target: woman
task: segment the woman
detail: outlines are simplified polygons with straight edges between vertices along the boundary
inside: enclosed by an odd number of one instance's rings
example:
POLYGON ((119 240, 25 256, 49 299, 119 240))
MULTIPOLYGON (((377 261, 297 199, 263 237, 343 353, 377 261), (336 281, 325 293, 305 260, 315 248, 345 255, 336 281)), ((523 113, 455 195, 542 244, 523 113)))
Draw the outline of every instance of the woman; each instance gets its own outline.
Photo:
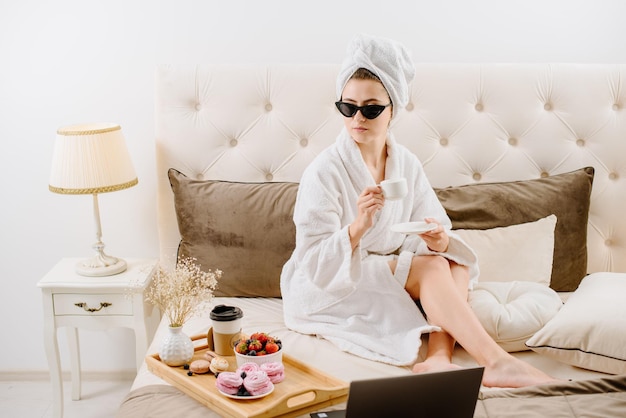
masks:
POLYGON ((423 333, 430 333, 426 360, 413 366, 415 373, 459 368, 451 362, 455 339, 485 369, 483 384, 488 386, 515 387, 542 383, 553 379, 538 370, 506 353, 487 334, 467 303, 468 290, 478 275, 475 253, 451 231, 451 223, 428 181, 421 164, 415 155, 395 141, 388 128, 396 112, 407 104, 409 95, 408 85, 414 75, 414 66, 402 45, 387 39, 358 36, 349 46, 348 55, 337 79, 338 109, 343 116, 345 126, 334 144, 319 155, 306 169, 302 176, 294 213, 296 228, 296 247, 281 276, 285 321, 289 328, 303 333, 320 335, 346 351, 370 359, 397 365, 411 365, 416 361, 423 333), (386 201, 379 184, 383 179, 406 178, 409 192, 402 200, 386 201), (417 235, 406 235, 391 231, 391 225, 410 221, 424 221, 437 225, 434 230, 417 235))

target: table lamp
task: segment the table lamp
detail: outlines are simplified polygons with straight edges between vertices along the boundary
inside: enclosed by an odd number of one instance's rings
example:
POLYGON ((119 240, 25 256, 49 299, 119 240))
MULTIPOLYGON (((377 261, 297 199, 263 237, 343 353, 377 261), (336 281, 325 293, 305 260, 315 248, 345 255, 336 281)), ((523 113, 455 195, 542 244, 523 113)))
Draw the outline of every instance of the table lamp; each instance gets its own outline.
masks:
POLYGON ((98 194, 126 189, 137 184, 138 180, 131 161, 120 126, 116 124, 106 123, 96 123, 67 126, 58 129, 53 154, 49 190, 61 194, 92 194, 96 234, 96 242, 92 247, 96 253, 95 257, 77 262, 76 271, 80 275, 97 277, 114 275, 126 270, 126 261, 105 254, 101 228, 98 200, 98 194))

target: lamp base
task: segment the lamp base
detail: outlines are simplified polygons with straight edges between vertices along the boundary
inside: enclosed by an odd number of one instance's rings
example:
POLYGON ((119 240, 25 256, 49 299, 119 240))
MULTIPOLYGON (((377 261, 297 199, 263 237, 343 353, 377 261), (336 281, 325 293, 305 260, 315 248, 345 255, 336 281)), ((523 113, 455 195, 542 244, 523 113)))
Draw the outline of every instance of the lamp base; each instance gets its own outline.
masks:
POLYGON ((124 260, 105 255, 103 256, 105 257, 97 256, 90 259, 81 261, 76 264, 75 270, 79 275, 93 277, 98 277, 109 276, 121 273, 127 269, 127 265, 124 260))

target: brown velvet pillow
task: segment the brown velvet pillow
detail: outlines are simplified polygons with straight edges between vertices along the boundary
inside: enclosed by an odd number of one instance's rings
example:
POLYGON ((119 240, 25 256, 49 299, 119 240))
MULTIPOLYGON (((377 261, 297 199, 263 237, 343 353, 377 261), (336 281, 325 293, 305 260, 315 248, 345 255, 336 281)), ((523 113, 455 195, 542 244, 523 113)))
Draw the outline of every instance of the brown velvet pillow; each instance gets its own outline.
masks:
POLYGON ((485 229, 508 226, 537 220, 552 214, 557 215, 552 273, 550 287, 557 291, 574 291, 587 273, 587 224, 594 171, 594 167, 587 167, 571 172, 532 180, 496 183, 482 183, 434 190, 447 212, 455 229, 485 229))
POLYGON ((216 296, 280 297, 280 276, 283 265, 289 258, 295 246, 295 226, 293 222, 293 211, 298 187, 298 183, 242 183, 191 179, 174 169, 169 169, 168 174, 173 192, 176 212, 181 239, 177 256, 192 256, 205 269, 221 269, 223 273, 215 292, 216 296))

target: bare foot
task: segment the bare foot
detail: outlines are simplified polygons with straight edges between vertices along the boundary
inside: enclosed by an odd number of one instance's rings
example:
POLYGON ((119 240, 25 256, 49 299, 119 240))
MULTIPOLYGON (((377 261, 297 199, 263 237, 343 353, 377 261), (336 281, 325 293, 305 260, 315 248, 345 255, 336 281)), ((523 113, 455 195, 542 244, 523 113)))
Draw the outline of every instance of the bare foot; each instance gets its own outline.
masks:
POLYGON ((436 360, 429 358, 424 361, 417 363, 413 366, 412 371, 417 374, 422 373, 438 372, 445 371, 461 369, 462 367, 447 361, 436 360))
POLYGON ((558 381, 558 380, 535 368, 529 364, 519 359, 512 356, 507 356, 497 361, 493 364, 485 367, 483 378, 483 385, 489 387, 505 387, 514 388, 528 386, 539 385, 558 381))

